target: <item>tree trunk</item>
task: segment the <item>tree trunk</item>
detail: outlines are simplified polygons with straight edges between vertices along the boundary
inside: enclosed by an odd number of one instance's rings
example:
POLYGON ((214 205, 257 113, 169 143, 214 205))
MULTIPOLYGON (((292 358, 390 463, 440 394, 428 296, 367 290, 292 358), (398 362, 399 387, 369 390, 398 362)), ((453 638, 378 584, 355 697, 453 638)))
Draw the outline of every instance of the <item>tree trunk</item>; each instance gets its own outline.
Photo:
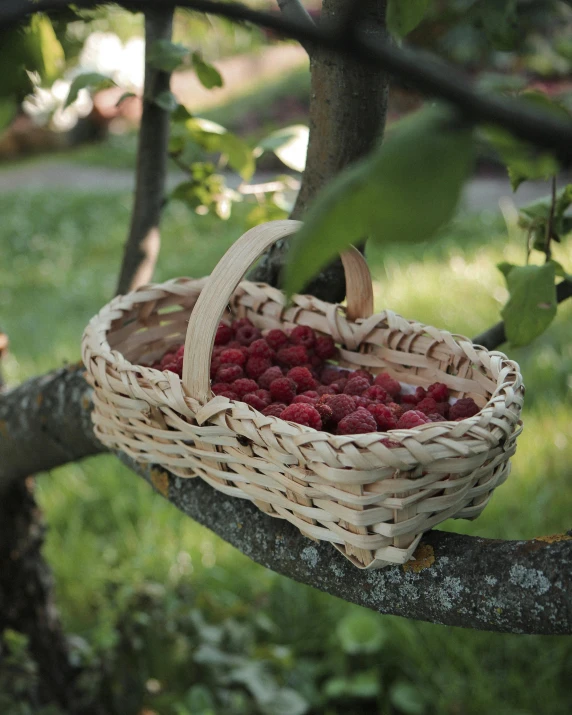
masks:
MULTIPOLYGON (((311 93, 309 127, 310 133, 306 165, 300 190, 291 217, 300 219, 322 188, 343 169, 369 153, 382 136, 385 125, 387 107, 388 77, 386 73, 370 64, 365 64, 327 51, 310 48, 311 93)), ((337 261, 324 270, 304 291, 331 302, 341 301, 345 294, 345 283, 341 262, 337 261)), ((279 242, 267 254, 253 273, 253 279, 278 284, 287 244, 279 242)), ((360 19, 376 28, 376 32, 385 35, 386 0, 364 0, 359 5, 360 19)), ((324 0, 320 23, 338 24, 347 18, 351 0, 324 0)))

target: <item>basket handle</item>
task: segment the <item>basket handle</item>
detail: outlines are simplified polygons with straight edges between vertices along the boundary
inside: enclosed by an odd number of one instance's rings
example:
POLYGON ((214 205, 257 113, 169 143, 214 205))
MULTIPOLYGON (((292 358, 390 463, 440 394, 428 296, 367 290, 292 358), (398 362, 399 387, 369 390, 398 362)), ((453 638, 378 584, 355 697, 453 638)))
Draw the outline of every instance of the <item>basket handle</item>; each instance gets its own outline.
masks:
MULTIPOLYGON (((188 325, 185 343, 183 373, 183 383, 190 395, 202 403, 211 399, 210 384, 210 364, 216 331, 223 313, 234 291, 252 264, 274 243, 296 232, 301 226, 302 222, 291 220, 277 220, 254 227, 241 236, 224 255, 211 274, 194 307, 188 325)), ((347 306, 347 316, 352 320, 369 317, 373 312, 373 292, 370 272, 363 256, 356 248, 352 247, 341 254, 346 280, 347 306)))

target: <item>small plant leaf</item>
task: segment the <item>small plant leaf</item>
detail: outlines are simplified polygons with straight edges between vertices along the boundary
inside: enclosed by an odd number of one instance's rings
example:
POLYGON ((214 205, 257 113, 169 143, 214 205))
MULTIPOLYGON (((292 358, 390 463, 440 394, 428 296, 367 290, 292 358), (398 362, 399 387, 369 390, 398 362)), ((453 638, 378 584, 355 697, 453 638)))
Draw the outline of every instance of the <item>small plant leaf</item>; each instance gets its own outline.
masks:
POLYGON ((293 240, 286 267, 285 290, 290 294, 302 288, 312 276, 333 257, 349 245, 367 237, 376 242, 419 242, 429 238, 452 217, 472 162, 473 146, 471 130, 454 123, 448 113, 432 108, 418 113, 399 122, 378 149, 365 159, 353 165, 327 185, 308 212, 304 225, 293 240))
POLYGON ((514 266, 506 276, 506 280, 510 296, 508 301, 501 311, 505 324, 506 339, 514 346, 521 346, 526 345, 544 332, 555 317, 557 310, 555 279, 556 268, 554 263, 550 261, 542 265, 514 266))
POLYGON ((198 52, 194 52, 192 55, 192 63, 198 78, 202 85, 208 89, 223 87, 223 81, 222 77, 216 68, 212 65, 206 62, 198 52))
POLYGON ((354 611, 341 620, 337 629, 337 635, 343 650, 348 654, 367 653, 375 653, 381 650, 387 639, 387 633, 380 618, 375 614, 364 611, 354 611))
POLYGON ((387 10, 387 25, 390 32, 400 37, 404 37, 408 34, 420 24, 433 4, 431 0, 389 0, 387 10))
POLYGON ((272 133, 260 142, 256 150, 259 154, 265 151, 273 151, 283 163, 290 168, 299 172, 303 172, 305 167, 309 135, 309 129, 304 125, 293 125, 276 131, 272 133))
POLYGON ((147 63, 155 69, 167 72, 171 72, 181 65, 190 52, 185 46, 162 39, 154 41, 149 49, 146 59, 147 63))
POLYGON ((170 90, 165 90, 156 95, 153 99, 153 102, 162 109, 168 112, 172 112, 176 110, 178 106, 178 102, 174 94, 170 90))
POLYGON ((423 715, 426 711, 426 705, 425 700, 414 685, 406 681, 398 681, 392 685, 390 692, 390 700, 392 705, 401 713, 408 715, 423 715))
POLYGON ((64 106, 65 109, 78 99, 77 98, 80 91, 85 88, 96 89, 102 89, 107 87, 116 86, 114 80, 110 77, 97 72, 90 72, 81 74, 75 77, 71 84, 64 106))

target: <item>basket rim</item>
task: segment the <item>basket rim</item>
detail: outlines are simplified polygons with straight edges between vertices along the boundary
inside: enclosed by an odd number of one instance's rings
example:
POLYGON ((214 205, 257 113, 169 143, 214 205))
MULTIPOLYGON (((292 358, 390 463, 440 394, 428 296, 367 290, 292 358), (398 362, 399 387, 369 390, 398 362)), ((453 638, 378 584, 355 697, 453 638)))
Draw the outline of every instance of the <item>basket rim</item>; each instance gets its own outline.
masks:
MULTIPOLYGON (((276 417, 266 415, 244 402, 215 395, 207 402, 201 404, 185 392, 185 401, 198 405, 202 408, 224 405, 231 409, 235 406, 253 413, 260 419, 267 420, 269 425, 284 426, 280 431, 286 430, 291 436, 293 430, 301 435, 319 437, 318 441, 327 441, 338 448, 350 442, 366 446, 389 439, 400 443, 422 432, 435 431, 455 439, 451 432, 458 431, 461 438, 465 431, 462 426, 477 426, 486 411, 494 412, 493 404, 500 395, 495 391, 476 415, 457 421, 448 420, 420 425, 414 428, 389 430, 385 432, 378 432, 337 435, 276 417)), ((131 300, 128 305, 123 305, 132 296, 139 294, 141 298, 138 302, 143 304, 156 299, 148 296, 149 292, 158 291, 183 297, 187 291, 179 289, 202 286, 208 277, 192 278, 182 276, 160 283, 149 283, 123 295, 117 295, 93 316, 86 327, 82 339, 82 349, 91 343, 89 332, 91 328, 101 340, 97 344, 98 357, 114 367, 121 363, 121 372, 130 371, 155 384, 168 378, 165 371, 131 362, 118 350, 111 348, 108 338, 111 322, 120 316, 115 315, 112 319, 109 313, 124 312, 133 312, 136 308, 131 300), (180 290, 172 291, 175 286, 180 290)), ((519 365, 500 351, 491 351, 480 345, 474 343, 464 335, 447 331, 418 321, 406 318, 395 312, 386 309, 377 312, 367 319, 346 320, 357 325, 376 318, 380 321, 391 315, 418 329, 431 328, 453 339, 455 343, 465 342, 470 344, 476 353, 484 353, 497 358, 516 373, 512 385, 524 390, 519 365)), ((338 303, 328 303, 303 294, 292 295, 292 303, 296 303, 296 298, 311 299, 317 303, 334 306, 345 313, 345 306, 338 303)), ((275 289, 267 283, 244 280, 239 283, 234 295, 243 287, 252 286, 275 289)), ((172 373, 183 388, 182 378, 172 373)), ((521 419, 515 419, 512 424, 519 424, 521 419)), ((234 414, 233 421, 242 419, 234 414)), ((393 451, 398 448, 382 446, 393 451)), ((495 429, 505 432, 498 425, 495 429)), ((497 390, 501 389, 497 379, 497 390)), ((225 411, 221 408, 216 414, 225 411)), ((88 373, 89 368, 84 359, 88 373)))

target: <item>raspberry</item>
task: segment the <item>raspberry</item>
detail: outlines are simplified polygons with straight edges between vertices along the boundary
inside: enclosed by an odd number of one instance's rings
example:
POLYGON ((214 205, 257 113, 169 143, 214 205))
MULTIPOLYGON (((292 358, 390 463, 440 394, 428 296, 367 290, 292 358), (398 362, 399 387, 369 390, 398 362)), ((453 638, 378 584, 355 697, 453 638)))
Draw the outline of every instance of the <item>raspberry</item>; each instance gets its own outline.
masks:
POLYGON ((233 321, 231 326, 232 328, 235 332, 241 328, 247 326, 253 326, 253 324, 251 320, 247 318, 241 318, 233 321))
POLYGON ((368 406, 367 408, 374 418, 378 429, 381 431, 385 431, 396 428, 397 424, 397 420, 395 415, 389 407, 385 405, 377 403, 375 403, 368 406))
POLYGON ((430 421, 426 415, 419 411, 413 410, 409 410, 398 420, 397 425, 397 429, 410 429, 427 423, 430 421))
POLYGON ((254 393, 248 393, 242 397, 242 401, 259 411, 263 410, 267 407, 269 403, 262 399, 254 393))
POLYGON ((437 403, 434 399, 430 397, 426 397, 419 402, 416 407, 418 411, 420 411, 427 415, 434 413, 438 411, 437 407, 437 403))
POLYGON ((315 341, 314 346, 314 351, 317 356, 323 360, 332 359, 336 354, 336 348, 334 340, 331 336, 318 336, 315 341))
POLYGON ((231 383, 243 377, 244 374, 242 369, 239 365, 231 364, 223 364, 219 368, 216 373, 216 379, 218 382, 231 383))
POLYGON ((237 394, 233 391, 227 383, 217 383, 211 387, 213 393, 218 396, 222 396, 235 400, 238 398, 237 394))
POLYGON ((338 394, 343 393, 346 385, 348 381, 346 378, 341 378, 337 381, 329 386, 333 387, 338 390, 338 394))
POLYGON ((220 356, 213 357, 211 361, 210 370, 210 375, 211 379, 214 379, 218 370, 222 364, 222 360, 221 360, 220 356))
POLYGON ((310 364, 313 369, 319 373, 323 365, 323 360, 318 356, 314 354, 310 356, 310 364))
POLYGON ((261 357, 270 359, 274 357, 274 351, 263 338, 259 338, 250 344, 248 348, 248 354, 251 356, 261 357))
POLYGON ((374 384, 379 386, 386 390, 386 392, 392 396, 392 397, 396 397, 401 392, 401 387, 398 381, 391 377, 386 373, 381 373, 376 376, 374 380, 374 384))
POLYGON ((347 382, 344 388, 344 393, 352 395, 360 395, 366 391, 370 387, 370 383, 366 378, 360 377, 351 377, 347 382))
POLYGON ((336 433, 339 435, 366 433, 376 431, 377 427, 374 417, 365 408, 358 408, 356 411, 345 417, 339 422, 336 433))
POLYGON ((299 366, 304 365, 308 360, 307 352, 304 346, 300 345, 292 345, 294 346, 284 347, 279 350, 277 354, 277 359, 279 363, 282 363, 290 367, 299 366))
POLYGON ((280 417, 282 413, 286 408, 286 405, 282 403, 273 403, 268 406, 262 410, 262 414, 269 416, 280 417))
POLYGON ((281 415, 281 419, 287 420, 319 430, 322 428, 322 421, 319 413, 313 406, 306 404, 301 404, 292 404, 285 409, 281 415))
POLYGON ((445 417, 442 415, 438 413, 432 413, 427 415, 430 422, 438 422, 445 421, 445 417))
POLYGON ((427 388, 427 396, 433 398, 437 402, 443 402, 448 400, 449 394, 449 390, 447 386, 443 383, 434 383, 427 388))
POLYGON ((248 357, 245 370, 248 376, 255 380, 259 378, 273 365, 269 358, 254 356, 248 357))
POLYGON ((333 412, 332 408, 324 403, 319 402, 313 406, 320 415, 322 422, 323 427, 334 421, 333 420, 333 412))
POLYGON ((373 385, 366 390, 363 394, 363 396, 375 401, 383 403, 387 402, 389 398, 388 394, 383 388, 378 385, 373 385))
POLYGON ((220 323, 216 331, 214 345, 226 345, 233 337, 233 330, 227 325, 220 323))
POLYGON ((272 402, 272 398, 270 393, 268 390, 262 389, 257 389, 254 393, 250 393, 255 395, 264 401, 267 407, 272 402))
POLYGON ((354 394, 354 401, 356 405, 356 408, 361 407, 367 408, 373 402, 368 398, 367 398, 362 395, 355 396, 354 394))
POLYGON ((234 349, 230 348, 232 349, 227 349, 221 352, 220 359, 222 363, 233 364, 241 366, 245 365, 246 359, 246 355, 242 350, 238 349, 234 349))
POLYGON ((293 399, 292 403, 295 404, 299 404, 299 403, 315 405, 318 402, 317 398, 312 398, 306 395, 307 394, 301 394, 303 395, 298 395, 293 399))
POLYGON ((389 407, 395 416, 396 420, 399 420, 402 415, 407 411, 407 408, 394 402, 390 402, 387 406, 389 407))
POLYGON ((449 411, 449 420, 455 420, 464 419, 476 415, 480 410, 472 398, 463 398, 458 400, 455 404, 451 405, 449 411))
POLYGON ((258 385, 254 380, 246 378, 243 378, 236 380, 231 384, 231 388, 238 396, 240 398, 249 393, 254 392, 258 389, 258 385))
POLYGON ((367 371, 363 369, 360 369, 356 371, 351 375, 350 379, 356 378, 358 377, 366 379, 370 385, 374 384, 373 383, 374 378, 372 374, 367 371))
POLYGON ((278 329, 273 329, 266 334, 265 339, 268 345, 274 350, 278 350, 282 347, 287 344, 288 338, 284 332, 278 329))
POLYGON ((317 395, 322 396, 326 394, 338 394, 335 390, 331 385, 319 385, 316 389, 317 395))
POLYGON ((425 389, 422 387, 417 387, 415 393, 418 402, 419 402, 427 397, 427 393, 425 389))
POLYGON ((393 440, 386 438, 380 440, 380 443, 389 448, 401 447, 399 443, 393 440))
POLYGON ((259 329, 252 325, 244 325, 236 330, 236 337, 238 341, 241 345, 248 346, 252 343, 257 340, 261 337, 261 333, 259 329))
POLYGON ((223 346, 223 349, 239 349, 243 351, 245 350, 245 347, 243 346, 235 339, 236 340, 232 340, 225 346, 223 346))
POLYGON ((416 406, 418 404, 418 400, 415 394, 406 394, 401 396, 401 404, 406 405, 412 406, 416 406))
POLYGON ((341 372, 339 369, 328 364, 322 371, 320 375, 320 379, 323 385, 329 385, 335 382, 342 377, 341 372))
POLYGON ((165 353, 161 359, 160 364, 163 368, 164 370, 164 366, 169 364, 173 361, 175 357, 175 353, 172 351, 168 351, 170 352, 165 353))
POLYGON ((184 345, 180 345, 176 351, 175 355, 177 356, 175 357, 182 357, 184 354, 184 345))
POLYGON ((273 381, 270 386, 270 393, 274 401, 283 402, 290 405, 296 394, 296 384, 293 380, 283 377, 273 381))
POLYGON ((444 417, 447 418, 447 417, 449 413, 450 406, 448 402, 448 401, 444 402, 437 402, 436 412, 440 414, 444 417))
POLYGON ((314 389, 317 385, 315 380, 309 370, 304 367, 294 367, 287 372, 287 377, 293 380, 297 386, 298 392, 302 392, 314 389))
POLYGON ((177 374, 180 378, 182 375, 182 359, 177 358, 173 358, 173 360, 165 364, 162 369, 170 371, 177 374))
POLYGON ((333 413, 332 416, 333 421, 337 423, 345 417, 355 411, 355 401, 350 395, 341 394, 330 396, 327 395, 322 398, 325 403, 326 404, 331 407, 333 413))
POLYGON ((258 380, 260 387, 268 390, 273 380, 283 377, 283 374, 281 368, 277 366, 274 366, 269 368, 262 374, 258 380))
POLYGON ((298 326, 293 329, 289 336, 291 343, 298 345, 302 345, 308 349, 312 348, 315 342, 316 338, 314 331, 310 328, 306 326, 298 326))

